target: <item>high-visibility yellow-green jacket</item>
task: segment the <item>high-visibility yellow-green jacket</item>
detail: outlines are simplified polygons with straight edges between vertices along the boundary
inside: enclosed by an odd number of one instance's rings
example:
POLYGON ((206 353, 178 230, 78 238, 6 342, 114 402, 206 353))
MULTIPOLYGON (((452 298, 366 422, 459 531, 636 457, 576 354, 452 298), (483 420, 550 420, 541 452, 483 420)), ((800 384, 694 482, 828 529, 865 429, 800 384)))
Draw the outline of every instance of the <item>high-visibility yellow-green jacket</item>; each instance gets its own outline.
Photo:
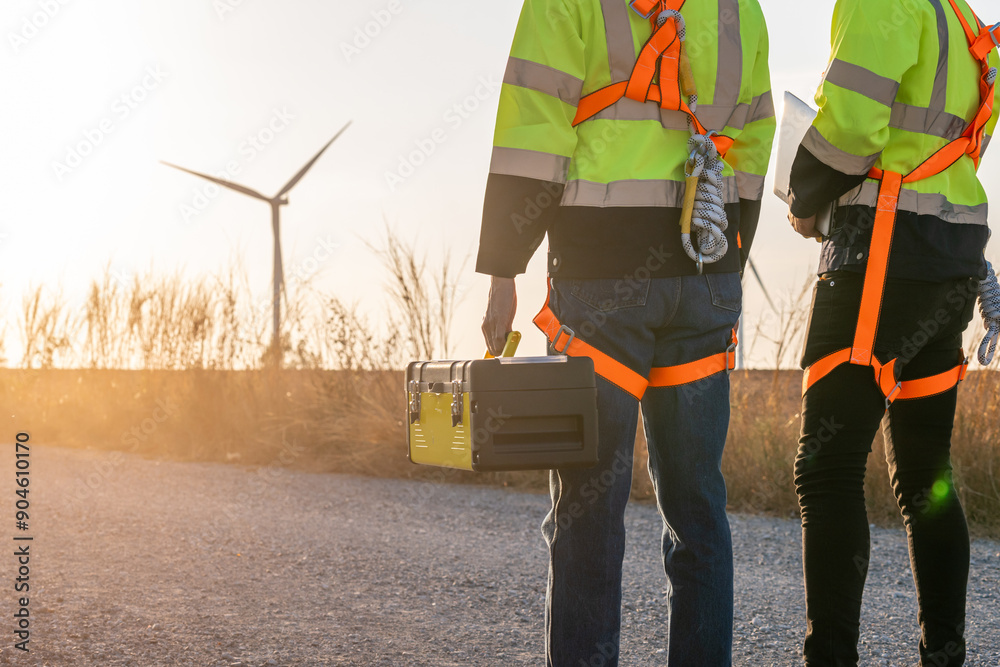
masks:
MULTIPOLYGON (((824 247, 821 271, 863 265, 867 259, 872 207, 876 205, 879 182, 864 177, 872 167, 908 174, 947 143, 961 135, 980 107, 980 66, 970 53, 963 27, 948 0, 838 0, 834 10, 831 60, 815 98, 820 112, 802 144, 792 175, 792 212, 804 218, 825 202, 838 201, 837 226, 847 228, 824 247)), ((973 158, 966 156, 936 176, 904 185, 899 202, 900 216, 890 262, 890 276, 941 279, 977 274, 983 264, 982 252, 988 237, 986 191, 978 178, 973 158)), ((971 25, 977 25, 965 0, 956 0, 971 25)), ((1000 107, 997 103, 986 133, 992 135, 1000 107)), ((995 50, 990 59, 999 64, 995 50)))
MULTIPOLYGON (((549 272, 564 277, 621 277, 644 263, 652 250, 671 257, 653 275, 684 275, 697 270, 681 249, 678 221, 685 185, 684 166, 690 132, 683 112, 662 110, 655 102, 640 103, 626 98, 574 128, 572 124, 581 97, 612 84, 628 80, 638 54, 652 33, 650 22, 629 9, 629 0, 525 0, 512 46, 500 98, 477 271, 509 277, 521 273, 547 231, 549 235, 549 272)), ((768 39, 763 15, 756 0, 687 0, 681 10, 687 26, 687 45, 698 90, 697 118, 709 129, 736 139, 726 158, 723 189, 730 220, 731 253, 711 271, 737 271, 741 265, 735 235, 742 229, 743 251, 748 251, 756 225, 775 126, 767 59, 768 39)))

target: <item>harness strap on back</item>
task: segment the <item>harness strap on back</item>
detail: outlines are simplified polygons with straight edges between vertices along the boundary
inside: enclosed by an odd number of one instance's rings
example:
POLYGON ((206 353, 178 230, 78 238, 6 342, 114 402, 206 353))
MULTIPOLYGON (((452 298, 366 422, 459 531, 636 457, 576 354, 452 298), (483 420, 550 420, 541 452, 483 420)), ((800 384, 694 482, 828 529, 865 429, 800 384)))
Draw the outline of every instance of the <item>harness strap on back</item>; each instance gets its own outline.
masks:
MULTIPOLYGON (((699 120, 682 95, 684 52, 675 21, 667 20, 661 26, 656 23, 657 10, 670 10, 679 11, 685 0, 633 0, 630 6, 637 12, 651 21, 653 32, 641 50, 628 80, 611 84, 585 96, 580 100, 572 125, 576 126, 590 119, 625 98, 644 103, 655 102, 663 109, 685 113, 691 120, 692 126, 698 134, 710 134, 699 120), (653 82, 658 73, 659 77, 658 85, 653 82)), ((725 156, 735 142, 732 138, 714 134, 711 138, 721 156, 725 156)))

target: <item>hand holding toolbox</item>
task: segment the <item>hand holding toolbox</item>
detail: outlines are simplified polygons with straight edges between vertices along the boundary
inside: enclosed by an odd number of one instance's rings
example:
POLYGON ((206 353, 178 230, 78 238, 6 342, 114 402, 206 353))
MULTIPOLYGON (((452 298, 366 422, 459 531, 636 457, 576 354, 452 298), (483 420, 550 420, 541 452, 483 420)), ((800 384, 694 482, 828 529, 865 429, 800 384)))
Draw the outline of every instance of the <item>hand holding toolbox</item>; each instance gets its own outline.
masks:
POLYGON ((417 464, 480 471, 510 471, 594 466, 597 462, 597 430, 596 383, 592 359, 563 356, 512 357, 520 339, 519 332, 511 332, 501 358, 466 361, 419 361, 409 364, 406 375, 408 407, 408 447, 410 460, 417 464))

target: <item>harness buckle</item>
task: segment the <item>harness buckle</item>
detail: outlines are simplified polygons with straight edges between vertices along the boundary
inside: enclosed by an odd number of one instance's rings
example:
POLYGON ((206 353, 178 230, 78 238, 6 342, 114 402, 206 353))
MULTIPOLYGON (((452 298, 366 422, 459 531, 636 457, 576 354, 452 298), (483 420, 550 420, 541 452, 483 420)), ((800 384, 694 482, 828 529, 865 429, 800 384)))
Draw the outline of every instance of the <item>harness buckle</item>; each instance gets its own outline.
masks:
POLYGON ((885 407, 888 411, 891 405, 894 400, 896 395, 898 394, 902 387, 902 381, 898 381, 893 389, 887 394, 885 402, 885 407))
POLYGON ((962 382, 966 379, 969 365, 971 360, 963 355, 963 360, 959 372, 958 383, 962 382))
POLYGON ((996 32, 1000 26, 1000 21, 994 25, 987 30, 996 48, 1000 48, 1000 41, 997 37, 996 32))
POLYGON ((657 10, 659 3, 653 3, 652 7, 649 12, 644 14, 641 10, 636 7, 636 3, 642 0, 632 0, 629 4, 630 8, 643 18, 648 20, 657 10))
POLYGON ((738 343, 734 340, 728 347, 726 351, 726 376, 730 375, 736 369, 736 352, 738 343), (732 358, 732 362, 730 365, 730 358, 732 358))
POLYGON ((566 325, 562 325, 556 334, 552 341, 552 349, 557 354, 568 355, 568 349, 576 337, 575 332, 566 325), (564 333, 568 335, 569 339, 560 351, 557 346, 560 338, 564 333))

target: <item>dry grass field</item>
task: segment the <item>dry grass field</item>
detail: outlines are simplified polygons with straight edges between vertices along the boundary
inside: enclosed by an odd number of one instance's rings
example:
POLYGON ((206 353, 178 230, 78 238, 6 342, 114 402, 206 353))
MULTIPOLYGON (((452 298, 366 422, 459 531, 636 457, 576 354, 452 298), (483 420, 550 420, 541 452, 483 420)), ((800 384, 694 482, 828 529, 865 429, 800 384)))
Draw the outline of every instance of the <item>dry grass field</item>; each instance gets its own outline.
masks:
MULTIPOLYGON (((306 280, 290 285, 286 292, 282 335, 277 353, 270 340, 270 300, 254 300, 239 262, 219 275, 192 279, 146 273, 125 284, 108 272, 90 285, 84 303, 72 307, 57 290, 35 288, 22 298, 20 320, 13 324, 21 338, 20 359, 5 359, 0 330, 0 367, 0 401, 0 419, 9 433, 27 429, 34 442, 134 452, 147 456, 184 461, 218 461, 250 466, 279 465, 308 470, 546 489, 546 473, 475 474, 412 466, 405 457, 404 396, 400 371, 406 359, 448 358, 449 313, 455 312, 457 273, 442 269, 435 275, 417 251, 387 231, 380 247, 371 246, 387 271, 388 322, 372 327, 356 308, 312 289, 306 280)), ((733 510, 794 517, 798 509, 792 484, 792 464, 798 439, 800 379, 799 371, 741 371, 733 374, 732 419, 724 466, 733 510)), ((972 372, 962 388, 954 438, 956 475, 970 520, 978 534, 1000 537, 1000 371, 972 372)), ((875 440, 869 468, 868 493, 871 521, 885 525, 899 520, 890 492, 880 440, 875 440)), ((774 342, 776 367, 787 367, 805 318, 804 289, 781 318, 774 342)), ((645 468, 645 442, 640 429, 632 495, 648 500, 652 492, 645 468)))
MULTIPOLYGON (((547 485, 545 472, 476 474, 414 466, 406 459, 402 378, 399 372, 300 370, 215 371, 209 370, 161 371, 0 369, 0 398, 7 429, 29 430, 35 443, 129 451, 156 458, 186 461, 218 461, 250 466, 282 465, 304 470, 338 472, 461 483, 489 484, 541 490, 547 485)), ((792 371, 752 371, 733 374, 733 414, 724 466, 732 510, 789 517, 798 512, 792 482, 792 464, 797 440, 800 373, 792 371)), ((1000 463, 997 452, 1000 406, 1000 372, 972 373, 962 388, 954 441, 956 475, 970 519, 978 535, 1000 537, 1000 463)), ((890 525, 898 521, 898 511, 891 496, 880 440, 875 441, 869 467, 868 492, 870 517, 875 524, 890 525)), ((645 442, 639 433, 633 488, 634 497, 649 500, 651 490, 645 467, 645 442)))

